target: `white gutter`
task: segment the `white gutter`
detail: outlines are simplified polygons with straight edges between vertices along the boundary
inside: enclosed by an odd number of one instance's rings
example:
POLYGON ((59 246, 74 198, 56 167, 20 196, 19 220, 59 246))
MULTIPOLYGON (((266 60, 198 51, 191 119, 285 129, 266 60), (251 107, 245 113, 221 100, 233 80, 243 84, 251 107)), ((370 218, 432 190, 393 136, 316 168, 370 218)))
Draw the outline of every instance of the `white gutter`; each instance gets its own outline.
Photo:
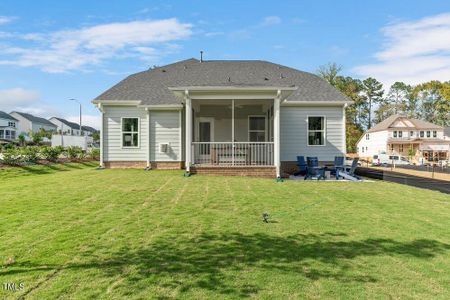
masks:
POLYGON ((281 106, 322 106, 320 105, 327 106, 338 106, 349 105, 353 103, 352 101, 290 101, 284 100, 281 104, 281 106))
POLYGON ((121 106, 128 105, 137 105, 141 104, 142 101, 140 100, 93 100, 92 103, 94 104, 113 105, 117 105, 121 106))
POLYGON ((239 90, 260 91, 273 91, 277 92, 279 90, 284 90, 293 91, 298 89, 299 88, 295 86, 293 87, 287 87, 265 86, 182 86, 180 87, 168 87, 169 90, 174 91, 183 91, 187 90, 192 91, 202 91, 219 90, 223 90, 227 91, 232 90, 239 90))

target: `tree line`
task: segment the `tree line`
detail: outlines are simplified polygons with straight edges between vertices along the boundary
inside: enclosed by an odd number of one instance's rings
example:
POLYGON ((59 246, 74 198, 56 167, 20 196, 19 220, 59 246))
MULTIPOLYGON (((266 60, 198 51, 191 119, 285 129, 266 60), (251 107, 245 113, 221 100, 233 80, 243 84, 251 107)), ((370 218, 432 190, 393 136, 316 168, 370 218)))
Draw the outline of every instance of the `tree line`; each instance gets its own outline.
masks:
POLYGON ((335 63, 330 63, 320 67, 316 73, 339 90, 354 102, 346 108, 347 135, 346 136, 348 152, 356 152, 356 143, 365 130, 369 129, 378 123, 390 116, 396 114, 404 115, 410 118, 414 118, 424 120, 445 127, 450 125, 450 81, 443 82, 435 80, 415 85, 410 85, 400 81, 394 83, 386 90, 383 84, 374 78, 370 77, 363 80, 341 75, 340 74, 342 67, 335 63))

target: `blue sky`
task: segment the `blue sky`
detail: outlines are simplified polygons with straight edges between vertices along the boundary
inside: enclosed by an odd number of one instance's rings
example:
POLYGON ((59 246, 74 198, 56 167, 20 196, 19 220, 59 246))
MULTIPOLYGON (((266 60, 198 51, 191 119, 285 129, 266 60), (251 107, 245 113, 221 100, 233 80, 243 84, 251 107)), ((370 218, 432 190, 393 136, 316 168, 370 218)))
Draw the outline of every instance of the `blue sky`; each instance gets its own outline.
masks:
POLYGON ((397 80, 415 83, 431 79, 450 80, 450 1, 219 1, 43 1, 1 0, 0 8, 0 111, 23 110, 46 117, 56 115, 77 121, 77 106, 69 98, 79 99, 83 104, 85 124, 98 125, 98 113, 89 101, 129 74, 144 70, 153 65, 161 65, 192 57, 199 58, 199 51, 203 49, 205 59, 262 59, 313 72, 321 65, 331 61, 343 65, 343 74, 361 78, 373 76, 387 85, 397 80))

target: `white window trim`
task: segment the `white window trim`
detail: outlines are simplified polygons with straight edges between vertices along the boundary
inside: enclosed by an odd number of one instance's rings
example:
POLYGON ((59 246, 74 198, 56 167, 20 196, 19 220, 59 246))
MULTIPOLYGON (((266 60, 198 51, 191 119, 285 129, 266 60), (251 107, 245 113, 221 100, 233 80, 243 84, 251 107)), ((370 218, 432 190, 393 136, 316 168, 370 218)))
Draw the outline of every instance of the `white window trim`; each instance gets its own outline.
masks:
POLYGON ((326 146, 327 134, 327 120, 326 116, 322 115, 307 115, 306 123, 307 131, 306 138, 307 146, 310 147, 324 147, 326 146), (320 117, 324 118, 324 129, 322 130, 313 130, 316 131, 323 131, 324 133, 324 144, 322 145, 310 145, 309 142, 309 118, 311 117, 320 117))
POLYGON ((121 117, 120 129, 121 139, 121 148, 124 149, 139 149, 141 145, 141 126, 140 117, 121 117), (133 132, 125 131, 124 133, 123 128, 123 119, 138 119, 138 129, 137 134, 138 132, 138 146, 123 146, 123 134, 126 133, 135 133, 133 132))
MULTIPOLYGON (((264 142, 268 141, 267 140, 267 116, 265 115, 248 115, 248 137, 247 139, 249 143, 250 141, 250 133, 253 132, 263 132, 264 130, 264 142), (250 130, 250 118, 252 118, 253 117, 263 117, 264 119, 265 129, 263 130, 250 130)), ((255 143, 257 143, 256 141, 255 143)))

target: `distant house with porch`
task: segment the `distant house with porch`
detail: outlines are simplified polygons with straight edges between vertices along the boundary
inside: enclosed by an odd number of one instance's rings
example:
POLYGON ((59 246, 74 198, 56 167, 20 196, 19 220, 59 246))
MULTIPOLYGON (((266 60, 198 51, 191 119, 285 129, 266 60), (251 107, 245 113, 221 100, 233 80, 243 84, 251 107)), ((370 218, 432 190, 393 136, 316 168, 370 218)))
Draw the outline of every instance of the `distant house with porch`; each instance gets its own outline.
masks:
POLYGON ((428 161, 432 161, 445 160, 449 158, 449 154, 450 140, 446 139, 444 133, 444 128, 426 121, 410 118, 400 115, 393 115, 371 128, 363 134, 357 144, 357 149, 359 157, 366 158, 370 158, 374 155, 385 153, 389 155, 399 155, 412 158, 414 162, 419 162, 422 158, 428 161))
POLYGON ((57 131, 57 126, 52 123, 44 118, 38 117, 28 113, 14 111, 9 114, 18 120, 19 120, 19 126, 17 131, 18 135, 24 134, 22 135, 28 136, 29 132, 39 132, 40 130, 51 131, 57 131))
POLYGON ((15 140, 17 137, 17 129, 20 121, 10 115, 2 111, 0 111, 0 140, 15 140))
POLYGON ((333 161, 335 156, 346 155, 345 134, 345 107, 351 101, 328 83, 316 75, 266 61, 206 61, 189 59, 135 74, 126 78, 93 100, 102 114, 101 138, 101 164, 108 167, 186 168, 186 172, 243 175, 280 176, 295 169, 296 155, 317 156, 321 162, 333 161))

